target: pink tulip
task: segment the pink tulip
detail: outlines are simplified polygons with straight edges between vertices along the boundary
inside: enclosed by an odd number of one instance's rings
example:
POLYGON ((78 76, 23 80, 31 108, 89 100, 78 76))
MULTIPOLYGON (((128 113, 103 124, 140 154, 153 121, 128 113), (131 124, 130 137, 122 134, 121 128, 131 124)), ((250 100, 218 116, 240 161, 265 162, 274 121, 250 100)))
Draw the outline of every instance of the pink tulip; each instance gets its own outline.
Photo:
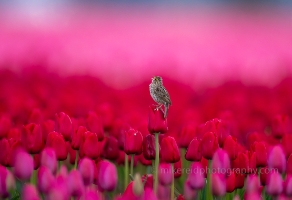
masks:
POLYGON ((100 161, 98 164, 98 174, 97 179, 98 185, 102 190, 109 191, 113 191, 115 188, 117 184, 117 171, 115 165, 108 161, 104 160, 105 161, 100 161))
POLYGON ((291 197, 292 195, 292 175, 288 174, 286 177, 284 184, 284 190, 286 195, 291 197))
POLYGON ((69 173, 67 181, 68 183, 68 188, 71 195, 75 197, 79 197, 82 196, 83 193, 85 188, 84 189, 84 185, 80 172, 74 169, 69 173))
POLYGON ((277 145, 279 146, 274 146, 268 156, 268 167, 271 168, 278 169, 278 170, 280 173, 285 172, 286 166, 286 159, 285 154, 281 146, 277 145))
POLYGON ((79 199, 84 200, 102 200, 102 199, 98 193, 96 193, 98 192, 92 189, 87 189, 89 190, 86 190, 85 194, 79 199))
POLYGON ((212 173, 211 176, 211 186, 212 194, 215 196, 224 196, 226 192, 226 180, 224 175, 220 173, 212 173))
POLYGON ((0 165, 0 186, 1 184, 0 191, 0 197, 5 198, 7 198, 9 195, 10 190, 14 189, 15 187, 15 182, 14 177, 9 170, 8 170, 4 167, 0 165))
POLYGON ((193 162, 190 168, 190 173, 188 177, 189 186, 196 190, 201 190, 205 185, 205 177, 204 172, 205 170, 200 162, 193 162))
POLYGON ((21 199, 24 200, 37 200, 41 199, 34 185, 28 184, 24 185, 24 186, 22 190, 21 199))
POLYGON ((158 200, 158 199, 154 193, 152 189, 148 188, 145 188, 143 198, 145 200, 158 200))
POLYGON ((46 167, 53 173, 55 173, 57 169, 57 159, 56 155, 55 150, 49 147, 45 147, 47 148, 44 148, 41 154, 41 165, 46 167))
POLYGON ((14 159, 14 173, 16 177, 22 180, 29 180, 32 174, 34 168, 34 164, 33 159, 28 153, 22 150, 20 150, 16 152, 14 159))
POLYGON ((246 200, 261 200, 262 199, 259 193, 257 192, 254 192, 250 193, 245 193, 244 198, 246 200))
POLYGON ((220 173, 226 175, 228 169, 229 171, 230 167, 230 160, 228 155, 227 152, 221 149, 219 149, 214 153, 212 161, 212 170, 213 172, 220 173))
POLYGON ((40 192, 47 194, 53 185, 55 179, 52 173, 47 167, 43 166, 41 166, 38 171, 37 174, 37 186, 40 192))
POLYGON ((84 182, 84 184, 85 186, 89 185, 93 183, 94 175, 94 165, 93 161, 87 158, 83 158, 80 162, 78 166, 78 170, 79 170, 84 182))
POLYGON ((276 172, 277 171, 273 171, 268 175, 267 179, 266 192, 271 195, 276 196, 281 194, 283 190, 283 181, 280 173, 276 172))
POLYGON ((246 182, 246 192, 249 193, 257 192, 259 191, 260 183, 260 182, 257 175, 253 174, 251 174, 247 177, 246 182))
POLYGON ((158 179, 161 185, 162 184, 164 186, 170 185, 172 183, 174 175, 173 174, 171 164, 167 163, 161 163, 159 164, 158 175, 159 178, 158 179))
POLYGON ((184 186, 184 198, 187 200, 195 199, 197 192, 196 194, 196 190, 193 189, 190 185, 189 181, 187 181, 189 180, 185 181, 184 186))

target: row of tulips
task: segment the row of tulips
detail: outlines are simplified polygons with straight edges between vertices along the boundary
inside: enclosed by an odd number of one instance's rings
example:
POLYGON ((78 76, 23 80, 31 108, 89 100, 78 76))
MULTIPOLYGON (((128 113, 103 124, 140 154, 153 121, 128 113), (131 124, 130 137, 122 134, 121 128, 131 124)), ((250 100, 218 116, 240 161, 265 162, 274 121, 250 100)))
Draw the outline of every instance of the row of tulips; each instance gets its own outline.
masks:
MULTIPOLYGON (((73 197, 77 199, 131 199, 135 200, 152 199, 212 199, 216 198, 237 199, 268 199, 272 198, 287 199, 292 195, 292 148, 289 142, 292 138, 289 111, 291 105, 288 101, 278 106, 287 108, 286 114, 279 114, 281 109, 270 108, 278 112, 267 111, 252 99, 250 107, 257 107, 257 109, 238 108, 231 106, 214 116, 221 117, 203 121, 203 116, 214 115, 203 113, 211 110, 209 100, 193 104, 202 104, 203 112, 181 106, 185 110, 183 115, 176 115, 176 102, 184 103, 185 99, 176 100, 170 89, 170 93, 174 98, 174 104, 170 110, 169 119, 164 119, 162 110, 158 109, 156 105, 145 106, 148 110, 148 123, 142 118, 143 108, 136 113, 130 110, 141 104, 136 102, 127 106, 129 99, 125 97, 118 97, 123 113, 112 103, 84 106, 83 102, 90 102, 92 91, 86 89, 80 98, 75 91, 81 91, 80 87, 90 86, 91 82, 84 78, 73 90, 66 91, 72 99, 73 103, 58 96, 57 100, 50 98, 46 99, 49 88, 59 89, 47 83, 45 78, 39 82, 44 85, 38 87, 34 85, 30 92, 31 97, 22 93, 18 84, 8 90, 0 84, 2 102, 0 120, 0 186, 0 194, 2 198, 41 199, 69 199, 73 197), (23 100, 19 101, 12 95, 10 89, 14 92, 19 91, 23 100), (244 117, 255 115, 253 122, 244 117), (68 104, 72 106, 72 112, 68 111, 68 104), (241 117, 236 117, 234 113, 239 113, 241 117), (83 109, 77 110, 80 103, 83 109), (61 113, 62 108, 67 111, 61 113)), ((105 94, 98 89, 100 98, 109 98, 120 91, 110 91, 105 94)), ((243 91, 236 103, 247 100, 243 91)), ((283 85, 280 90, 287 91, 283 85)), ((218 89, 219 94, 224 94, 218 89)), ((277 101, 283 103, 283 99, 277 101)), ((265 105, 264 99, 260 98, 265 105)))

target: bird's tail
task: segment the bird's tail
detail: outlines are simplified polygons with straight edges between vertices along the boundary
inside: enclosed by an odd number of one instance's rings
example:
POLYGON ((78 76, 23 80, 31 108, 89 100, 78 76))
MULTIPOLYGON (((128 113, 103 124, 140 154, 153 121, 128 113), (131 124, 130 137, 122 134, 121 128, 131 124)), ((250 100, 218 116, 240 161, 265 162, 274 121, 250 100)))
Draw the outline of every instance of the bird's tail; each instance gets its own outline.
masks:
POLYGON ((165 108, 164 115, 165 120, 168 114, 169 105, 167 104, 164 105, 165 108))

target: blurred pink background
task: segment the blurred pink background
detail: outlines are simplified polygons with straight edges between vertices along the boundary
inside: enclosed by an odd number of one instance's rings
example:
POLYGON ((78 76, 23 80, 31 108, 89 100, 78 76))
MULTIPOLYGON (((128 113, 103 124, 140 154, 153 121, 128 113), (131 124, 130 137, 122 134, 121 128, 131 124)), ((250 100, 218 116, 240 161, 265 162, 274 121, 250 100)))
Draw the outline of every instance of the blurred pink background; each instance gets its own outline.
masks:
POLYGON ((16 71, 30 66, 47 67, 49 70, 59 72, 64 75, 78 74, 90 74, 98 77, 108 85, 117 88, 126 88, 150 79, 153 75, 161 75, 181 82, 195 88, 219 85, 227 80, 239 80, 246 84, 256 83, 271 86, 275 85, 283 78, 292 74, 292 15, 291 8, 264 6, 244 6, 170 5, 146 5, 136 4, 132 5, 100 4, 92 6, 88 4, 81 5, 51 4, 50 5, 26 6, 2 5, 0 12, 0 62, 1 68, 9 68, 16 71))

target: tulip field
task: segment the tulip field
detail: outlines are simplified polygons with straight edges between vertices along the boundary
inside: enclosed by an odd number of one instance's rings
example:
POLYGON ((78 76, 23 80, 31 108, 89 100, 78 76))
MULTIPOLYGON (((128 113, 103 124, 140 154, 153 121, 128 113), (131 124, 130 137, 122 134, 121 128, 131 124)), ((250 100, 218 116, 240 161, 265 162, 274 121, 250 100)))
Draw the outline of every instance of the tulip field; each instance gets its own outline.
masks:
POLYGON ((224 199, 229 200, 288 199, 292 197, 292 125, 291 121, 292 111, 292 78, 285 78, 272 88, 259 85, 245 85, 238 81, 228 81, 220 86, 204 88, 198 91, 186 85, 163 76, 163 82, 169 93, 172 101, 167 118, 164 118, 163 107, 159 109, 149 94, 149 86, 152 76, 148 80, 125 89, 116 89, 109 86, 94 76, 86 75, 61 76, 56 73, 29 67, 25 72, 18 73, 5 69, 0 70, 0 194, 2 199, 11 199, 36 200, 40 199, 57 200, 79 199, 86 200, 163 200, 224 199))

